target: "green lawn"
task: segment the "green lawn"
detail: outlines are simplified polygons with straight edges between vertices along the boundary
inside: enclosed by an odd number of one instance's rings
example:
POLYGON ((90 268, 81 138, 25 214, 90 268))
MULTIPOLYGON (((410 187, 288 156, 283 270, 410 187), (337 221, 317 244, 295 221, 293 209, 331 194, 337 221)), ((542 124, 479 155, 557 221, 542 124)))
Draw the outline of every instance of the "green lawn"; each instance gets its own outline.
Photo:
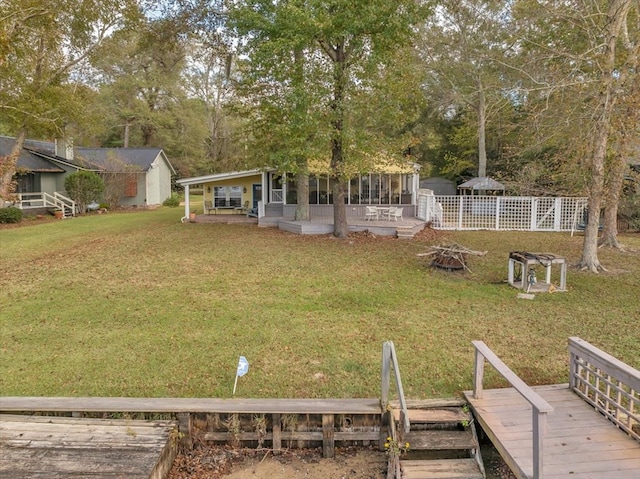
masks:
MULTIPOLYGON (((483 340, 529 384, 567 382, 567 337, 577 335, 640 369, 640 235, 621 237, 632 252, 599 251, 599 258, 610 271, 599 276, 569 268, 567 293, 540 294, 532 301, 516 299, 517 291, 505 284, 509 250, 547 251, 566 256, 571 264, 579 259, 583 236, 513 232, 441 233, 437 239, 358 238, 344 241, 327 236, 303 237, 250 225, 180 224, 183 209, 162 208, 158 211, 90 216, 63 221, 27 222, 26 226, 0 230, 0 395, 231 397, 238 356, 243 354, 250 362, 250 372, 238 381, 237 397, 366 397, 379 395, 381 345, 384 340, 394 341, 408 398, 448 397, 472 386, 472 340, 483 340), (431 270, 416 254, 427 250, 430 244, 453 241, 489 254, 470 258, 471 273, 461 274, 431 270)), ((494 374, 486 375, 490 386, 500 384, 494 374)))

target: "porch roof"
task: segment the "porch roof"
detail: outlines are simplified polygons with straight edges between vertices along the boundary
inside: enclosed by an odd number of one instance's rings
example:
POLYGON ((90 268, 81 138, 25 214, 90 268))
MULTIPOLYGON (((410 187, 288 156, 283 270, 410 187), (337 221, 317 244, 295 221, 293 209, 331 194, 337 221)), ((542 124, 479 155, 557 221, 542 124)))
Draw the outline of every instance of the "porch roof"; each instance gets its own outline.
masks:
POLYGON ((185 186, 189 186, 206 183, 224 180, 228 179, 241 178, 258 175, 265 171, 261 169, 254 169, 252 170, 240 171, 224 173, 206 175, 195 177, 179 179, 175 183, 185 186))

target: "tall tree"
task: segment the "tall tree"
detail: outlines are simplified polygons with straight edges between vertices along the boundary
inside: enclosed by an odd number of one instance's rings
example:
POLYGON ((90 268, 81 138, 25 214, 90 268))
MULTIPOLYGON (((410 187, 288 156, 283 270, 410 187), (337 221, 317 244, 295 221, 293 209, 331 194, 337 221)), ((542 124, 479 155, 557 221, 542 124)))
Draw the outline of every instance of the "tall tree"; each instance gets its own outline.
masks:
POLYGON ((7 128, 15 132, 16 140, 10 156, 0 158, 0 198, 5 199, 11 196, 15 187, 12 181, 17 160, 27 134, 50 133, 61 134, 66 124, 78 119, 64 108, 73 100, 75 90, 69 87, 75 80, 71 75, 78 72, 90 53, 109 35, 115 30, 125 27, 127 21, 137 17, 139 13, 135 0, 5 0, 0 8, 0 63, 4 69, 0 79, 0 110, 5 118, 7 128))
MULTIPOLYGON (((487 0, 444 0, 439 2, 432 15, 421 29, 418 41, 418 48, 427 72, 425 86, 433 107, 439 109, 441 116, 450 118, 454 116, 475 121, 475 127, 477 176, 484 177, 487 173, 487 121, 512 100, 504 93, 506 89, 505 78, 510 70, 500 67, 510 46, 507 19, 509 15, 509 3, 487 0), (463 115, 467 111, 472 114, 463 115)), ((465 158, 455 158, 455 162, 464 162, 465 158)))
POLYGON ((587 160, 588 221, 584 238, 580 268, 596 272, 602 269, 597 253, 599 223, 603 199, 606 159, 610 142, 615 110, 622 92, 619 87, 620 69, 627 68, 621 54, 620 43, 624 33, 635 27, 629 23, 629 13, 636 0, 614 0, 607 2, 599 0, 558 2, 521 0, 517 2, 515 19, 520 28, 519 33, 522 38, 520 53, 525 56, 529 67, 526 77, 534 82, 540 110, 533 112, 537 117, 549 117, 554 99, 563 94, 565 105, 558 105, 571 115, 559 119, 552 115, 556 129, 564 124, 572 127, 574 142, 587 160))
MULTIPOLYGON (((246 0, 234 12, 235 23, 240 33, 246 35, 251 60, 258 58, 268 50, 272 51, 273 75, 263 85, 266 90, 296 83, 296 56, 303 52, 305 56, 305 64, 313 65, 318 76, 307 78, 307 95, 293 94, 289 99, 306 102, 314 111, 288 103, 278 114, 288 113, 299 117, 304 110, 313 121, 303 121, 305 133, 297 136, 297 142, 308 142, 308 126, 318 120, 322 121, 321 130, 330 140, 330 177, 333 188, 334 220, 334 235, 345 238, 348 232, 346 219, 345 200, 348 178, 352 171, 349 167, 362 159, 364 151, 358 149, 352 141, 355 123, 350 121, 353 110, 352 98, 367 88, 374 77, 373 73, 384 66, 390 55, 410 40, 413 24, 420 20, 421 10, 415 1, 356 0, 352 2, 308 0, 291 0, 283 2, 264 0, 246 0)), ((295 126, 286 117, 282 116, 290 127, 295 126)), ((305 151, 300 157, 310 158, 305 151)))

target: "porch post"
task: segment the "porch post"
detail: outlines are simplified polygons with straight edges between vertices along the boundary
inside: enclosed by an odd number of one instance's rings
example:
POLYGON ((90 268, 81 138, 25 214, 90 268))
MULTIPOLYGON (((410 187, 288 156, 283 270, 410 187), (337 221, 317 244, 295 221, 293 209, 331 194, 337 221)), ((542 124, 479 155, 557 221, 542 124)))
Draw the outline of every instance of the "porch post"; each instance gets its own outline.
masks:
POLYGON ((190 200, 189 189, 190 187, 187 183, 185 186, 185 202, 184 200, 185 206, 185 210, 184 217, 187 218, 189 217, 190 209, 190 200))

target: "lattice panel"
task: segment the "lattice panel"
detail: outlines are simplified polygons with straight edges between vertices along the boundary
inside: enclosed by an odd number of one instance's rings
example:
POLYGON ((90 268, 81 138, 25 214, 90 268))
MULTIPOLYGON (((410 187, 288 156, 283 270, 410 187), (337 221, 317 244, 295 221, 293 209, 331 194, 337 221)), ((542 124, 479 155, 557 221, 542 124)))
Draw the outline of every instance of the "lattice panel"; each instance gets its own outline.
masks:
POLYGON ((575 354, 572 354, 572 366, 571 370, 573 390, 612 422, 636 439, 640 441, 640 391, 635 390, 620 379, 575 354))

